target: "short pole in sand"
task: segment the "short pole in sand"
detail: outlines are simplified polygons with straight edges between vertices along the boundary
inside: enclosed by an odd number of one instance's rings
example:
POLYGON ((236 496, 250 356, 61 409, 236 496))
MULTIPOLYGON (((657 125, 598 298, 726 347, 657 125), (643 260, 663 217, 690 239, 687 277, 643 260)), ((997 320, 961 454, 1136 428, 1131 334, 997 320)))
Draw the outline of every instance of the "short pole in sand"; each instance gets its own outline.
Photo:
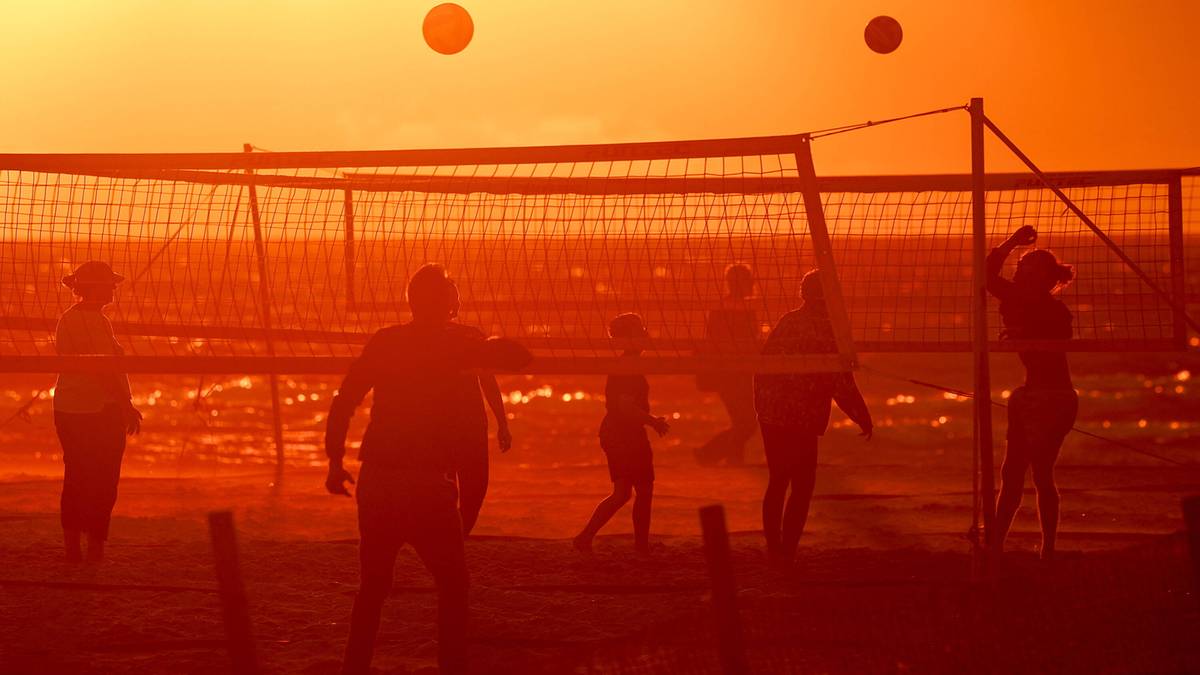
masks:
POLYGON ((1193 576, 1193 593, 1200 603, 1200 496, 1192 496, 1182 499, 1182 505, 1187 531, 1189 550, 1192 562, 1193 576))
POLYGON ((239 564, 236 537, 232 513, 228 511, 210 512, 208 517, 224 623, 226 630, 228 647, 232 661, 232 674, 237 675, 256 675, 258 671, 247 601, 239 564))
POLYGON ((737 605, 737 596, 724 509, 721 504, 705 506, 699 510, 706 558, 712 585, 712 601, 722 672, 726 675, 747 675, 750 671, 745 649, 737 605))

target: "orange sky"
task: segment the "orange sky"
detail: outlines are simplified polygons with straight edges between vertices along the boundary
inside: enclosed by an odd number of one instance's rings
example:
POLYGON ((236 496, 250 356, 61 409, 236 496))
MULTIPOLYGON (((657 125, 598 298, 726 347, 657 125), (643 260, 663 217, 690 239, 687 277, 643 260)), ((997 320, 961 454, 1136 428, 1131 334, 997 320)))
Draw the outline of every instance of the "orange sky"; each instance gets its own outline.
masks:
MULTIPOLYGON (((5 85, 0 117, 0 152, 137 151, 237 151, 245 140, 273 150, 401 148, 675 139, 788 133, 958 104, 983 95, 992 118, 1048 169, 1200 165, 1200 95, 1196 29, 1200 24, 1200 1, 1008 0, 1003 2, 842 0, 461 0, 476 20, 475 40, 462 54, 436 55, 420 38, 421 21, 433 0, 110 0, 106 2, 45 0, 5 6, 0 22, 0 79, 5 85), (868 52, 861 37, 866 20, 883 12, 897 17, 906 29, 903 47, 888 57, 868 52)), ((815 155, 820 173, 966 171, 967 121, 962 113, 820 142, 815 155)), ((989 169, 1012 168, 996 148, 989 169)))

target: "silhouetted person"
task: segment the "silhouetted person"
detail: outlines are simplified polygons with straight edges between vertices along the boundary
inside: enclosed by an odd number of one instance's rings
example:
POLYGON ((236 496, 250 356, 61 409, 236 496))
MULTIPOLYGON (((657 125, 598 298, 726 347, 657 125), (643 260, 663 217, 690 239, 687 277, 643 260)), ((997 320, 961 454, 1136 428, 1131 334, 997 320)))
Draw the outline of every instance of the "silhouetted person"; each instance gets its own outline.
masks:
MULTIPOLYGON (((124 373, 61 373, 55 388, 54 406, 56 431, 62 445, 65 468, 61 508, 66 552, 69 562, 82 561, 81 536, 86 534, 88 541, 88 561, 101 561, 116 498, 126 434, 136 434, 140 429, 141 415, 132 404, 128 380, 124 373)), ((56 329, 56 351, 63 355, 120 355, 124 353, 102 311, 114 298, 115 287, 125 278, 114 273, 105 262, 91 261, 80 266, 74 273, 63 278, 62 283, 80 299, 61 316, 56 329)))
MULTIPOLYGON (((126 434, 136 434, 140 429, 141 415, 133 405, 127 375, 114 373, 60 373, 54 392, 54 415, 56 431, 62 446, 65 469, 61 506, 61 517, 67 558, 71 562, 82 562, 81 537, 86 534, 88 542, 87 560, 95 563, 102 559, 117 492, 126 434)), ((56 351, 62 355, 123 355, 123 349, 116 340, 111 325, 101 310, 113 301, 116 286, 124 279, 103 262, 91 261, 80 265, 74 273, 63 278, 62 283, 80 299, 62 314, 56 328, 56 351)))
MULTIPOLYGON (((833 401, 862 429, 862 435, 870 439, 873 429, 869 411, 851 373, 847 372, 792 374, 759 374, 754 377, 756 406, 769 472, 769 481, 763 500, 762 517, 769 558, 774 565, 788 564, 793 560, 804 529, 815 484, 818 438, 827 431, 833 401)), ((802 307, 784 315, 771 332, 762 351, 763 355, 788 355, 836 352, 836 342, 824 298, 819 271, 813 270, 804 276, 801 283, 802 307)))
MULTIPOLYGON (((457 475, 459 493, 460 513, 463 524, 464 535, 469 535, 476 523, 486 495, 489 481, 489 462, 486 432, 482 437, 476 437, 477 444, 464 439, 464 445, 459 450, 460 454, 457 475)), ((495 375, 485 374, 478 377, 479 386, 497 423, 497 441, 502 453, 508 452, 512 444, 512 436, 509 429, 502 396, 495 375)), ((460 294, 456 285, 451 282, 452 294, 451 320, 458 318, 461 301, 460 294)))
MULTIPOLYGON (((648 382, 643 375, 609 375, 605 386, 606 414, 601 423, 599 434, 600 444, 606 456, 614 491, 596 507, 589 521, 573 543, 581 551, 590 551, 593 540, 597 533, 635 493, 633 516, 636 550, 643 554, 649 553, 649 532, 654 475, 652 451, 645 427, 650 426, 661 436, 668 432, 669 426, 664 417, 650 415, 648 382)), ((648 336, 641 316, 631 313, 617 315, 610 323, 609 333, 612 338, 628 340, 634 343, 623 352, 626 357, 639 357, 643 350, 635 345, 648 336)))
MULTIPOLYGON (((1041 558, 1048 560, 1053 557, 1059 512, 1059 496, 1054 480, 1053 470, 1064 438, 1073 426, 1079 402, 1071 379, 1065 351, 1034 350, 1018 352, 1027 373, 1025 383, 1012 393, 1008 406, 1007 447, 1002 469, 1002 486, 997 502, 995 543, 1001 548, 1022 498, 1025 473, 1031 466, 1042 533, 1041 558)), ((1000 300, 1000 312, 1003 324, 1002 338, 1018 340, 1067 340, 1072 338, 1072 314, 1053 294, 1074 279, 1071 265, 1060 264, 1049 250, 1032 250, 1021 257, 1012 281, 1000 276, 1006 259, 1015 248, 1035 244, 1037 237, 1036 229, 1024 225, 987 257, 987 289, 1000 300)))
MULTIPOLYGON (((744 459, 744 447, 758 429, 754 404, 753 374, 701 374, 697 379, 700 390, 717 392, 731 420, 731 427, 720 432, 694 452, 698 463, 708 465, 723 461, 729 464, 740 464, 744 459)), ((758 350, 759 327, 757 317, 750 300, 754 292, 754 277, 750 268, 742 263, 727 267, 725 274, 728 290, 719 307, 709 312, 706 322, 706 339, 711 343, 710 354, 755 354, 758 350)))
POLYGON ((411 544, 434 578, 438 590, 439 662, 442 673, 464 673, 467 663, 468 576, 464 558, 463 528, 458 507, 455 480, 463 449, 486 444, 487 424, 477 376, 465 370, 483 367, 519 370, 531 359, 527 350, 508 340, 486 339, 480 331, 451 322, 453 286, 439 265, 425 265, 412 278, 407 290, 413 321, 379 330, 355 360, 331 404, 326 435, 326 450, 330 463, 326 486, 331 493, 349 495, 344 482, 354 480, 344 468, 345 440, 351 415, 370 389, 374 389, 374 404, 359 452, 362 465, 356 497, 359 509, 361 580, 352 615, 343 673, 368 673, 383 604, 392 585, 394 563, 401 545, 411 544))

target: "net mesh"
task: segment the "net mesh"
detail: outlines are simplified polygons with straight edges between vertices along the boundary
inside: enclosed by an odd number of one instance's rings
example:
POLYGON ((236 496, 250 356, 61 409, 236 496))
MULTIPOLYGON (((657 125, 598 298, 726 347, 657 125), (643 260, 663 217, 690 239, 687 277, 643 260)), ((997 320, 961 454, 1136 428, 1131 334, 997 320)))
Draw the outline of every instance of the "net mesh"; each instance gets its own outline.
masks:
MULTIPOLYGON (((292 370, 337 368, 378 328, 407 319, 404 284, 420 264, 444 264, 463 292, 462 322, 525 342, 539 357, 533 369, 545 372, 605 372, 612 369, 617 345, 606 337, 607 322, 621 311, 642 314, 653 340, 640 368, 652 372, 765 369, 752 343, 715 340, 706 331, 706 315, 723 307, 746 311, 762 337, 778 317, 797 306, 800 277, 817 265, 795 152, 800 136, 729 141, 462 151, 0 157, 0 354, 9 365, 52 356, 55 320, 74 300, 59 280, 85 260, 104 260, 127 277, 108 313, 128 356, 153 358, 162 368, 193 368, 197 357, 235 357, 242 366, 269 358, 318 357, 292 370), (736 262, 751 266, 756 282, 754 296, 739 303, 726 298, 725 269, 736 262)), ((969 351, 971 330, 971 199, 969 175, 817 179, 851 329, 857 351, 969 351)), ((1052 194, 1029 176, 989 176, 989 245, 1022 224, 1038 227, 1040 244, 1076 266, 1078 280, 1062 293, 1075 315, 1075 350, 1176 349, 1187 336, 1170 304, 1142 281, 1052 194)), ((1183 217, 1196 214, 1192 178, 1184 178, 1185 207, 1173 216, 1170 196, 1178 171, 1059 174, 1053 178, 1159 286, 1172 294, 1182 293, 1183 217)))

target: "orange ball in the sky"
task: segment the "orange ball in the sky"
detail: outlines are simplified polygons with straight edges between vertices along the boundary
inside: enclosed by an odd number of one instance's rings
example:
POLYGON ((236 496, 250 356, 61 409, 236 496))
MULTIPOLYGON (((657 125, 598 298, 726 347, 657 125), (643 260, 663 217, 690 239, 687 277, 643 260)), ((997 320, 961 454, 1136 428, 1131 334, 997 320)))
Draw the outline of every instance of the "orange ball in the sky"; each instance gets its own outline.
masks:
POLYGON ((423 25, 423 36, 430 48, 442 54, 449 55, 461 52, 469 43, 473 36, 474 26, 469 13, 462 7, 454 3, 443 3, 432 8, 425 17, 423 25))
POLYGON ((903 39, 903 31, 899 22, 892 17, 884 15, 873 18, 868 24, 864 32, 864 38, 870 49, 880 54, 888 54, 896 50, 900 45, 903 39))

